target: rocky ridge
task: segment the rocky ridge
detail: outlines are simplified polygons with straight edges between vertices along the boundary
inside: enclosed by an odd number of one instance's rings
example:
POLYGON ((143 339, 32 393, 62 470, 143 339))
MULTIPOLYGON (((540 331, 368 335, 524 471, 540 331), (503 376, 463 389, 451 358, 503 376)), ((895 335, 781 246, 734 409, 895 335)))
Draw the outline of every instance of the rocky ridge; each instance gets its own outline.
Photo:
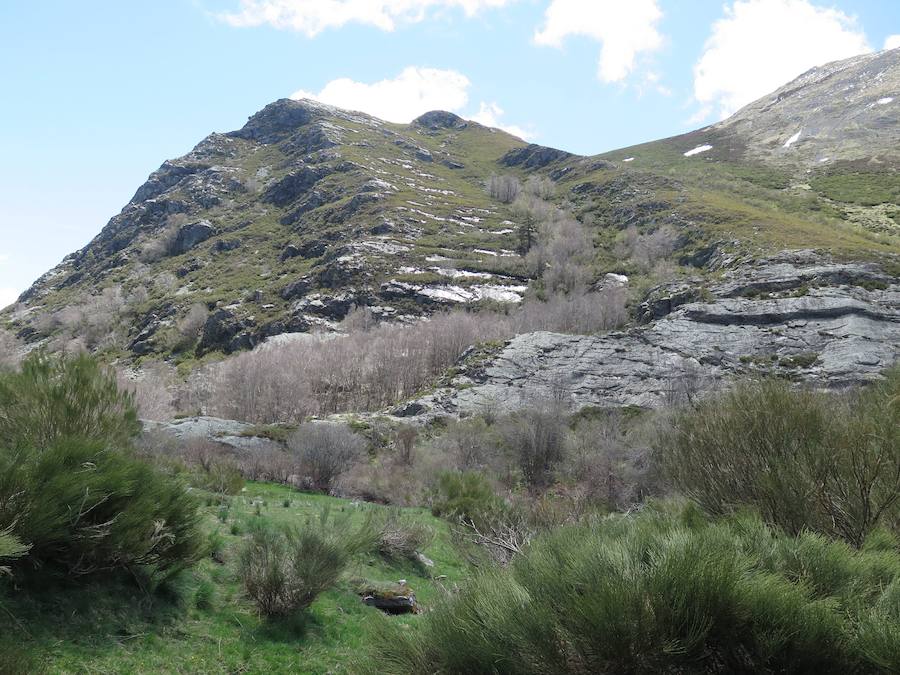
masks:
POLYGON ((590 406, 654 408, 720 387, 737 375, 773 373, 826 388, 839 388, 871 380, 900 357, 900 282, 874 265, 861 263, 836 263, 805 250, 726 268, 720 280, 707 286, 688 282, 661 286, 651 293, 643 309, 650 323, 624 331, 595 336, 574 336, 542 332, 521 335, 506 343, 494 357, 477 362, 465 362, 451 384, 405 408, 423 417, 469 415, 487 411, 505 412, 550 399, 563 400, 574 410, 590 406))

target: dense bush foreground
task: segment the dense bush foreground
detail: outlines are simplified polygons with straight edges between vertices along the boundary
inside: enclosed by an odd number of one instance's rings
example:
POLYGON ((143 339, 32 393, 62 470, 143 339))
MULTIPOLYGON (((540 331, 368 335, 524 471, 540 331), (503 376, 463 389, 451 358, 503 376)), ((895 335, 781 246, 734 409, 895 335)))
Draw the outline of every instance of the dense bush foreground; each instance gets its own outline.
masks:
POLYGON ((130 445, 140 428, 130 395, 120 392, 113 376, 88 357, 52 358, 38 353, 24 362, 20 371, 0 372, 0 534, 16 538, 16 568, 25 571, 41 570, 73 577, 108 570, 126 570, 153 578, 165 577, 195 561, 201 552, 196 501, 185 491, 185 486, 133 455, 130 445))
POLYGON ((617 516, 563 528, 541 537, 507 569, 485 572, 423 619, 421 631, 412 634, 385 626, 381 649, 373 651, 372 673, 487 673, 532 674, 578 673, 897 672, 900 667, 900 551, 894 538, 883 533, 874 534, 860 551, 809 532, 793 538, 766 527, 756 516, 743 515, 711 523, 690 506, 679 514, 649 507, 637 516, 617 516))

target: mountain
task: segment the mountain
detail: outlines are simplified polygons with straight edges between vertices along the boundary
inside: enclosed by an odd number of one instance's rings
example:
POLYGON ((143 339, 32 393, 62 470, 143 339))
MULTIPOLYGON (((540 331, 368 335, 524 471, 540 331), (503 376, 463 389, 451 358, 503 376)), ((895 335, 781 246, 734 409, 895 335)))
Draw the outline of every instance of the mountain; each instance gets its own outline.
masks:
POLYGON ((541 179, 549 200, 586 226, 594 245, 588 256, 589 288, 626 278, 632 293, 632 325, 623 333, 587 338, 541 334, 518 337, 494 356, 511 367, 499 373, 483 362, 431 397, 427 406, 456 411, 481 395, 513 401, 504 382, 532 382, 543 364, 571 375, 572 354, 578 354, 582 404, 651 404, 664 396, 674 360, 707 367, 713 380, 773 363, 797 376, 837 385, 874 374, 897 357, 900 247, 900 49, 818 67, 721 123, 683 135, 588 158, 532 144, 443 111, 430 112, 404 126, 309 101, 280 100, 265 107, 236 132, 209 135, 186 156, 163 163, 94 240, 42 277, 0 319, 27 343, 62 345, 74 339, 114 359, 167 358, 191 367, 195 359, 246 350, 278 334, 333 330, 355 305, 367 305, 379 321, 409 322, 445 307, 511 307, 544 282, 523 254, 526 213, 489 184, 541 179))

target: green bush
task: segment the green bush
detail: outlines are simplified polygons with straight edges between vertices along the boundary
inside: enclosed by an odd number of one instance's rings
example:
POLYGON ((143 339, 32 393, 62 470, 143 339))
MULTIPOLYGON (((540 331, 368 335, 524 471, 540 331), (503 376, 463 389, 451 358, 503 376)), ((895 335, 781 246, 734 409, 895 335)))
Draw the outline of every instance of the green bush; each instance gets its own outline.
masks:
POLYGON ((786 382, 773 380, 740 385, 729 393, 701 403, 677 416, 674 433, 664 441, 660 454, 664 473, 685 493, 695 499, 712 514, 726 514, 746 504, 757 508, 766 520, 793 535, 809 529, 844 539, 857 547, 877 525, 895 526, 900 518, 900 396, 900 369, 893 369, 884 380, 848 397, 791 388, 786 382))
POLYGON ((436 492, 432 504, 432 515, 456 521, 462 520, 476 523, 484 520, 485 516, 494 513, 503 503, 495 493, 488 479, 481 473, 472 471, 460 472, 443 472, 439 477, 436 492))
POLYGON ((610 517, 558 529, 537 539, 507 569, 489 568, 423 618, 419 631, 412 632, 388 623, 380 624, 378 640, 365 665, 373 673, 423 672, 522 674, 591 673, 875 672, 895 672, 900 665, 896 636, 900 628, 900 548, 858 550, 811 533, 792 538, 768 527, 758 517, 744 515, 711 524, 694 509, 679 514, 666 509, 646 508, 638 515, 610 517))
POLYGON ((27 553, 30 547, 25 545, 9 531, 0 532, 0 575, 4 574, 9 572, 9 568, 2 565, 5 562, 10 562, 23 556, 27 553))
POLYGON ((78 438, 98 440, 119 447, 129 444, 141 431, 132 395, 119 389, 114 375, 89 356, 59 357, 36 353, 26 358, 19 371, 0 371, 0 448, 45 448, 60 439, 78 438))
POLYGON ((135 456, 129 445, 140 429, 131 395, 118 390, 114 376, 88 356, 58 357, 36 354, 25 360, 20 371, 0 373, 0 531, 7 531, 29 546, 28 556, 16 562, 17 568, 47 569, 73 576, 114 569, 142 570, 153 579, 167 577, 202 556, 202 539, 198 533, 198 505, 183 485, 135 456))
POLYGON ((58 440, 54 445, 38 450, 0 451, 0 528, 10 528, 17 537, 31 546, 27 560, 35 567, 51 565, 71 576, 119 568, 148 567, 152 575, 169 575, 202 556, 197 503, 181 483, 172 480, 125 451, 111 450, 95 442, 58 440))
POLYGON ((323 592, 332 587, 340 577, 352 555, 363 550, 372 550, 377 533, 368 521, 355 530, 349 527, 349 516, 332 520, 327 509, 318 520, 308 520, 303 526, 276 528, 259 523, 255 524, 249 541, 240 552, 238 567, 241 581, 248 596, 255 602, 260 613, 268 617, 284 617, 305 609, 323 592))
POLYGON ((201 487, 222 495, 236 495, 240 493, 245 484, 244 479, 239 470, 232 462, 222 460, 212 462, 206 471, 202 472, 198 481, 201 487))

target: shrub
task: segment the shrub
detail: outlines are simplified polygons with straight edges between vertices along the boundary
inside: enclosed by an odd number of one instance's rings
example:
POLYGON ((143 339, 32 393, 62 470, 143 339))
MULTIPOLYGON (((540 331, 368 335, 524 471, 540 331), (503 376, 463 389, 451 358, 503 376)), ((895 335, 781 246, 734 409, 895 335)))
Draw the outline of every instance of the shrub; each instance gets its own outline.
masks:
POLYGON ((328 423, 304 423, 288 441, 289 448, 298 460, 302 474, 307 479, 314 490, 329 492, 335 480, 352 466, 355 460, 366 452, 366 443, 364 439, 344 425, 328 423))
POLYGON ((140 429, 130 393, 119 391, 115 376, 87 356, 55 358, 40 353, 25 359, 20 372, 0 373, 0 531, 8 531, 30 546, 27 558, 19 561, 16 566, 46 567, 74 576, 103 570, 144 568, 152 578, 168 576, 201 557, 198 505, 182 485, 139 459, 130 449, 130 442, 140 429))
POLYGON ((5 562, 10 562, 23 556, 27 553, 30 547, 25 545, 8 530, 4 532, 0 532, 0 575, 9 573, 9 568, 2 565, 5 562))
POLYGON ((463 472, 444 472, 439 476, 436 493, 432 506, 433 515, 459 521, 480 522, 489 514, 493 513, 502 505, 502 501, 495 493, 488 479, 480 473, 472 471, 463 472))
POLYGON ((114 450, 95 441, 63 440, 39 450, 0 450, 0 528, 9 529, 21 540, 32 545, 27 559, 34 567, 50 565, 74 576, 105 570, 142 567, 150 568, 151 575, 165 577, 201 557, 197 503, 180 482, 171 479, 126 451, 114 450))
POLYGON ((254 600, 260 613, 268 617, 286 616, 307 608, 320 594, 333 586, 340 577, 352 555, 362 550, 371 550, 374 538, 370 520, 354 530, 349 528, 349 518, 332 519, 326 509, 318 520, 310 520, 300 527, 271 528, 257 523, 239 557, 239 574, 248 596, 254 600))
POLYGON ((892 671, 900 664, 894 640, 900 625, 896 602, 900 585, 900 553, 896 551, 856 551, 846 545, 809 534, 796 538, 774 531, 752 516, 710 523, 689 508, 681 513, 649 508, 637 515, 611 517, 558 529, 539 538, 505 570, 489 568, 423 618, 420 632, 412 634, 388 623, 380 625, 380 636, 365 665, 372 672, 512 673, 815 672, 830 673, 892 671))
POLYGON ((792 534, 810 529, 842 538, 858 547, 878 524, 895 525, 900 517, 900 395, 900 370, 894 369, 884 381, 848 398, 791 388, 782 381, 767 381, 741 385, 731 392, 685 411, 676 419, 676 433, 666 440, 661 452, 664 469, 675 484, 713 514, 724 514, 746 504, 758 508, 766 520, 792 534))
POLYGON ((378 550, 383 557, 395 560, 408 559, 412 560, 430 544, 434 537, 434 531, 429 526, 403 514, 399 509, 392 509, 380 525, 378 539, 378 550))
POLYGON ((37 352, 24 360, 19 371, 0 372, 0 448, 43 448, 62 438, 92 439, 120 446, 127 445, 141 430, 132 395, 119 389, 115 374, 105 369, 94 359, 86 355, 70 357, 56 357, 37 352))
POLYGON ((553 404, 547 404, 530 408, 514 415, 500 425, 502 437, 507 448, 515 455, 523 477, 528 485, 534 487, 545 487, 552 482, 554 472, 558 464, 565 458, 568 444, 567 431, 567 417, 560 406, 553 404))
POLYGON ((205 488, 213 492, 225 495, 235 495, 241 492, 245 482, 238 468, 232 462, 224 460, 219 460, 212 463, 201 480, 205 488))

